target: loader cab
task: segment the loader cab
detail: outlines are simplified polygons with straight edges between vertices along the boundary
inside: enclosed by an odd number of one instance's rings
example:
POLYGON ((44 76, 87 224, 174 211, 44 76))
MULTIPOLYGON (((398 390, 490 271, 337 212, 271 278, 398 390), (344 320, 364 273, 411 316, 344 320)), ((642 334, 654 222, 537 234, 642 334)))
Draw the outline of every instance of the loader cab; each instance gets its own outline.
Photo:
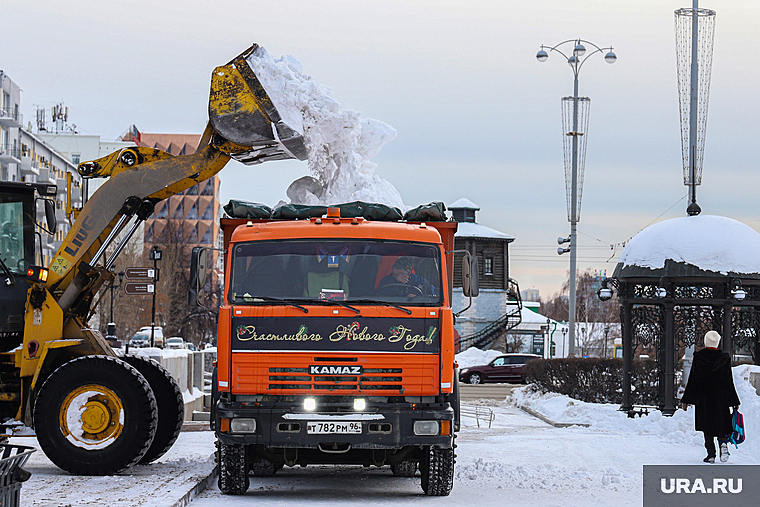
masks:
POLYGON ((46 230, 54 229, 54 208, 47 199, 55 196, 57 189, 55 185, 1 181, 0 186, 0 351, 7 351, 21 343, 24 326, 24 314, 29 286, 26 273, 27 269, 36 263, 35 236, 36 210, 38 201, 43 203, 48 221, 46 230))

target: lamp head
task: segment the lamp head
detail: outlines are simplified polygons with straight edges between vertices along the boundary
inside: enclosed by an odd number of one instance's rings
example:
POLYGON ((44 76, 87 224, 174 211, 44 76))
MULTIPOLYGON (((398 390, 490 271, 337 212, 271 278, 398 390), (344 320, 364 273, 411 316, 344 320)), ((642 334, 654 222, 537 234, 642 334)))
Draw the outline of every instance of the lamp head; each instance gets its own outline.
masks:
POLYGON ((616 62, 617 58, 616 54, 612 51, 609 51, 605 56, 604 58, 607 63, 612 64, 616 62))
POLYGON ((541 62, 545 62, 548 58, 548 53, 542 49, 536 54, 537 61, 541 62))

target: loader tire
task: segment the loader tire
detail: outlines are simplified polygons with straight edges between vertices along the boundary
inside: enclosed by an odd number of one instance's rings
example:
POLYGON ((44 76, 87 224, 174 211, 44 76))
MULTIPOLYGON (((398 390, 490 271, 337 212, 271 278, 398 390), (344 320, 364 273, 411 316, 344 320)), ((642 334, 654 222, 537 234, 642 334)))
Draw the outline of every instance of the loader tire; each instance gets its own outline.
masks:
POLYGON ((149 383, 156 399, 158 410, 158 423, 154 440, 145 455, 140 459, 139 464, 148 464, 163 456, 173 445, 181 432, 184 421, 184 401, 182 393, 176 381, 166 369, 155 360, 142 356, 126 356, 122 359, 139 371, 149 383))
POLYGON ((219 474, 218 483, 219 488, 222 494, 227 495, 241 495, 245 493, 249 487, 250 483, 248 472, 246 456, 246 445, 228 444, 218 443, 219 474))
POLYGON ((424 447, 423 456, 420 462, 421 482, 422 489, 427 496, 448 496, 453 486, 454 472, 454 450, 451 448, 443 448, 436 446, 424 447))
POLYGON ((83 356, 67 362, 54 371, 45 381, 38 392, 34 406, 33 419, 38 440, 43 451, 54 464, 69 473, 81 475, 111 475, 136 464, 147 452, 154 438, 158 421, 156 399, 147 381, 140 372, 120 359, 107 356, 83 356))

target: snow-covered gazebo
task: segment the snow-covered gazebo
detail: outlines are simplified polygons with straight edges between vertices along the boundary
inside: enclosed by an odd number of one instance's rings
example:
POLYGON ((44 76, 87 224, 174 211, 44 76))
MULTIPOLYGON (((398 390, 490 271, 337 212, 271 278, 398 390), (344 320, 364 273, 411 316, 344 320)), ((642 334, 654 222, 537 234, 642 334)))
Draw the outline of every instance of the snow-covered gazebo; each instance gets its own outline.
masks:
POLYGON ((676 411, 675 382, 676 360, 688 346, 703 346, 703 336, 709 330, 717 330, 723 337, 721 347, 730 353, 748 348, 757 364, 760 359, 760 240, 760 234, 743 223, 725 217, 698 215, 667 220, 644 229, 628 243, 611 278, 600 288, 600 298, 609 300, 611 287, 617 289, 621 310, 623 349, 623 399, 621 410, 633 414, 634 406, 631 385, 632 358, 639 345, 655 349, 659 383, 658 400, 636 399, 637 403, 656 406, 666 415, 671 415, 676 411))

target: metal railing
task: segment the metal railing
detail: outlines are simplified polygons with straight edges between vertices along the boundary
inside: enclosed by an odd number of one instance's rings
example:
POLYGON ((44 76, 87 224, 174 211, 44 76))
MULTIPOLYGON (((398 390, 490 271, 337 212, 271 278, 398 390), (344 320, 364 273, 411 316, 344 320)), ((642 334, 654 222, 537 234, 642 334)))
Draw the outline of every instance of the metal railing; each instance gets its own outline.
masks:
POLYGON ((523 307, 518 284, 515 280, 510 278, 508 280, 506 312, 498 319, 475 333, 461 337, 458 343, 458 350, 463 351, 470 347, 482 348, 488 345, 497 339, 505 333, 518 326, 522 321, 522 307, 523 307))
POLYGON ((486 423, 489 429, 495 419, 495 415, 492 409, 487 407, 464 405, 460 405, 460 415, 464 417, 475 418, 477 426, 480 429, 482 421, 484 427, 486 423))
POLYGON ((17 146, 7 143, 0 145, 0 156, 10 156, 20 160, 21 157, 21 150, 17 146))
POLYGON ((0 109, 0 118, 9 118, 13 119, 16 123, 23 124, 23 115, 19 111, 15 110, 10 110, 0 109))

